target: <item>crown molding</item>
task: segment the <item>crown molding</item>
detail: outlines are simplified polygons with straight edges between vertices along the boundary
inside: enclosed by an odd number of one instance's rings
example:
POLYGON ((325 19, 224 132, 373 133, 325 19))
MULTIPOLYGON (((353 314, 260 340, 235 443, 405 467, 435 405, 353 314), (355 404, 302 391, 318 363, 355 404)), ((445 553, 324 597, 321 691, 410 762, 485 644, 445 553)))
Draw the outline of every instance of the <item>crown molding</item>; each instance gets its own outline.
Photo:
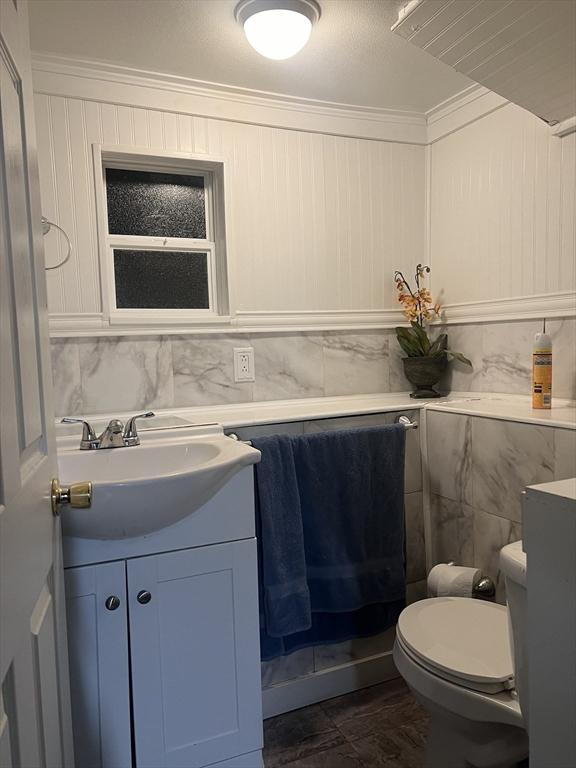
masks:
POLYGON ((479 84, 473 84, 459 93, 440 103, 425 113, 427 124, 427 140, 430 145, 448 135, 509 104, 508 100, 479 84))
POLYGON ((279 128, 401 143, 426 144, 426 116, 418 112, 350 105, 235 87, 168 74, 137 69, 109 63, 38 53, 32 59, 34 90, 37 93, 194 115, 279 128))
POLYGON ((570 134, 576 132, 576 116, 573 116, 562 121, 552 126, 551 131, 554 136, 561 138, 570 134))
POLYGON ((430 144, 510 103, 503 97, 478 84, 474 84, 425 112, 370 107, 310 99, 289 95, 232 86, 175 75, 138 69, 110 63, 36 52, 32 60, 34 89, 36 93, 149 109, 153 109, 271 127, 373 140, 423 145, 430 144))
POLYGON ((390 115, 400 117, 409 116, 420 118, 422 113, 411 111, 386 109, 304 98, 298 96, 229 85, 160 72, 139 69, 107 62, 60 56, 47 53, 33 53, 33 70, 61 74, 70 74, 89 79, 107 79, 111 81, 139 85, 159 84, 165 89, 185 93, 192 93, 200 95, 222 96, 230 100, 256 104, 283 103, 291 107, 300 105, 305 108, 333 111, 338 110, 375 117, 390 115))
POLYGON ((454 112, 467 105, 472 103, 489 92, 486 87, 476 83, 472 83, 471 85, 459 92, 439 103, 425 112, 428 126, 440 120, 447 117, 454 112))

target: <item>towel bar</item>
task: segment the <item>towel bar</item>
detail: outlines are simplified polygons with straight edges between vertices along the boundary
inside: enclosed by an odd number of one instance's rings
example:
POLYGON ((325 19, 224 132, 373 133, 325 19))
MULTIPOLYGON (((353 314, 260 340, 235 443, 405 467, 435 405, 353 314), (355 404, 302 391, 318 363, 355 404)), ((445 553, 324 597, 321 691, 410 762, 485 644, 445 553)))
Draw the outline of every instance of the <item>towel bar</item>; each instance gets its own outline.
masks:
POLYGON ((407 429, 418 429, 418 422, 415 421, 411 421, 410 417, 404 415, 400 415, 396 417, 395 422, 403 425, 407 429))
MULTIPOLYGON (((395 420, 395 422, 403 425, 407 429, 418 429, 418 422, 414 421, 411 421, 409 417, 405 415, 399 415, 395 420)), ((252 442, 249 440, 241 440, 236 433, 232 432, 227 434, 228 437, 234 440, 239 441, 247 445, 252 445, 252 442)))
POLYGON ((249 440, 240 440, 240 439, 237 434, 232 432, 233 433, 228 433, 227 436, 228 437, 236 441, 238 441, 249 446, 253 443, 249 440))

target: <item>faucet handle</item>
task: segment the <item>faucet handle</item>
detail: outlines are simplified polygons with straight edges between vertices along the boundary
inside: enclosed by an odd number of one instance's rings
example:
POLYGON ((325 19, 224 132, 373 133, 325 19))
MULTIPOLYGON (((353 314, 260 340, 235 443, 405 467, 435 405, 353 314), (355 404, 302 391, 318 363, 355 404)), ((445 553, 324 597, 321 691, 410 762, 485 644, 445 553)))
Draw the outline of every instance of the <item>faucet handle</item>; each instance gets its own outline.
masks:
POLYGON ((155 416, 155 412, 150 411, 133 416, 127 421, 124 431, 123 439, 126 446, 132 446, 139 445, 140 441, 137 430, 136 424, 136 420, 140 418, 149 418, 155 416))
POLYGON ((89 422, 79 418, 67 417, 62 418, 60 423, 79 423, 83 425, 82 436, 80 446, 80 450, 87 450, 98 447, 98 438, 89 422))

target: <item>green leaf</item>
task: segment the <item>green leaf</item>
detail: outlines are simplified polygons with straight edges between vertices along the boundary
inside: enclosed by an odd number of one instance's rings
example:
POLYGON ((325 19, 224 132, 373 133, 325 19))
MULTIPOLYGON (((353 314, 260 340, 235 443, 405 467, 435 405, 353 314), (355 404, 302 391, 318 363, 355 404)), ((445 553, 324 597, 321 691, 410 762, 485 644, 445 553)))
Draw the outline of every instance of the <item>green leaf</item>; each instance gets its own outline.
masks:
POLYGON ((399 327, 395 328, 398 341, 403 351, 410 357, 415 357, 422 356, 421 348, 418 340, 411 328, 399 327))
POLYGON ((410 338, 402 335, 398 336, 398 340, 399 344, 406 355, 410 357, 420 356, 419 348, 415 342, 410 338))
POLYGON ((429 353, 432 356, 441 356, 445 354, 447 346, 447 333, 442 333, 437 337, 431 345, 429 353))
POLYGON ((461 353, 455 352, 451 350, 447 350, 448 359, 450 360, 455 359, 467 365, 471 368, 473 368, 471 361, 463 355, 461 353))
POLYGON ((429 354, 430 346, 430 341, 427 333, 417 322, 413 321, 411 324, 413 330, 418 340, 423 355, 425 356, 429 354))

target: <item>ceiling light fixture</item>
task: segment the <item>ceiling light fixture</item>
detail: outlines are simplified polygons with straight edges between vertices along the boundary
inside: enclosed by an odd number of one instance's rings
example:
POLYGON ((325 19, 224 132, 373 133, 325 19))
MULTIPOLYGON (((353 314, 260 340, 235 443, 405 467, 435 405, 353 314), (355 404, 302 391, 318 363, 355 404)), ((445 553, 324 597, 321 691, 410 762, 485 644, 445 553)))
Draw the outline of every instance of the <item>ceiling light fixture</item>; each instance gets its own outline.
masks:
POLYGON ((320 7, 315 0, 242 0, 235 8, 235 18, 243 27, 248 41, 257 52, 270 59, 282 60, 292 57, 302 49, 309 39, 313 24, 320 18, 320 7))

